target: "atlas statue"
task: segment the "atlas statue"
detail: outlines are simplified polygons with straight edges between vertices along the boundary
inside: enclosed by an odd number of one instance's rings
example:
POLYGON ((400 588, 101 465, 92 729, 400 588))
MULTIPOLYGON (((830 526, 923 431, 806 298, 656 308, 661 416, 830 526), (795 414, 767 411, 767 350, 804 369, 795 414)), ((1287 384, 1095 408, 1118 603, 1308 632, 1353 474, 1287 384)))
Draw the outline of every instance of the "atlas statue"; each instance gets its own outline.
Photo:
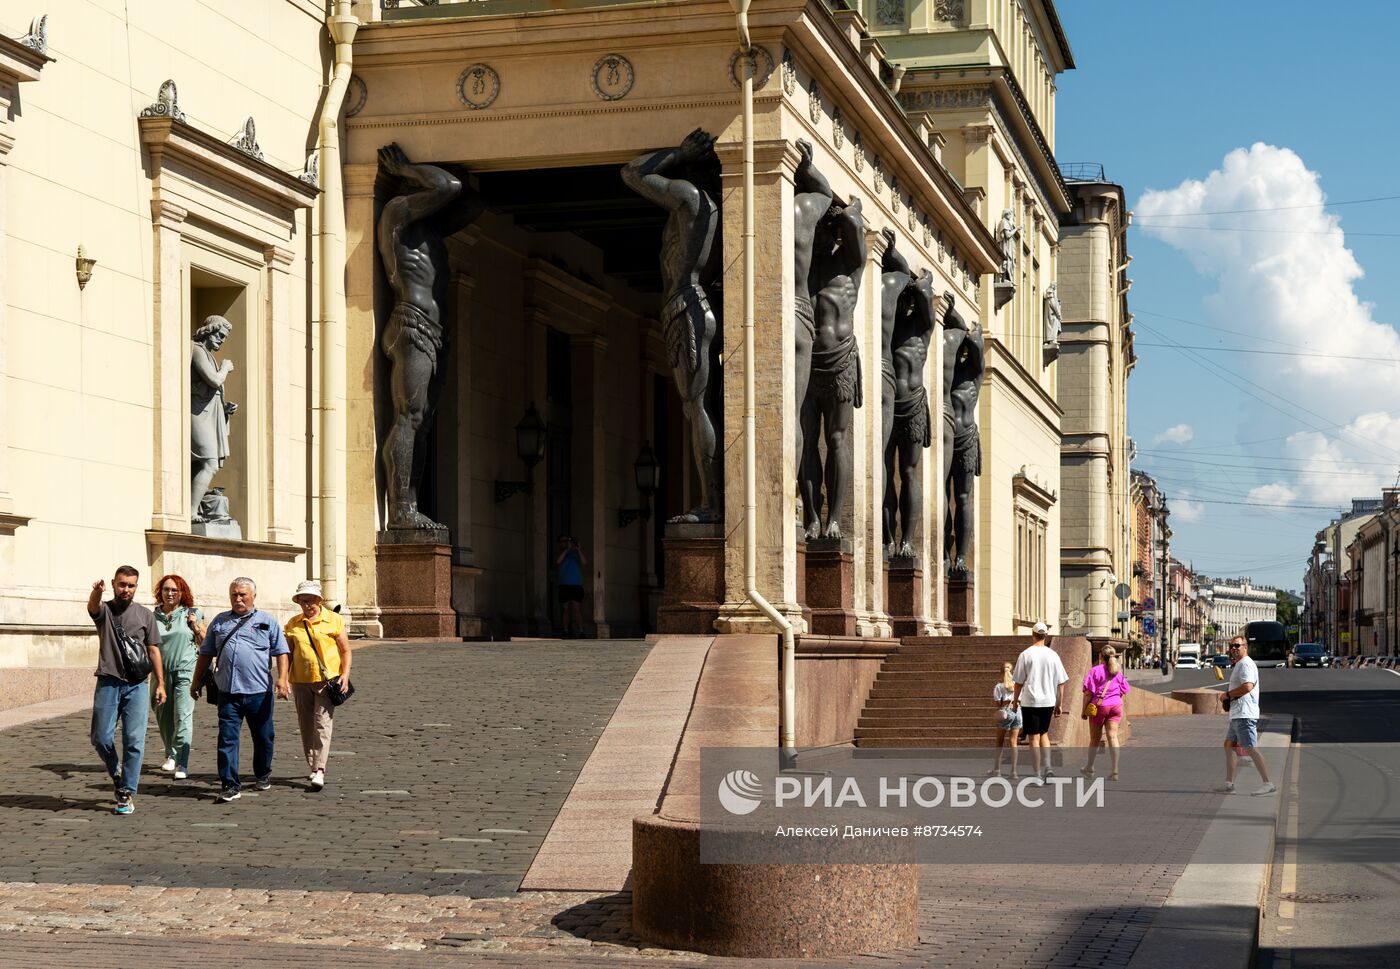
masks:
POLYGON ((981 452, 976 413, 984 362, 983 330, 975 324, 970 327, 955 310, 949 308, 943 319, 944 362, 943 367, 944 419, 943 428, 943 478, 948 500, 948 509, 944 544, 947 575, 961 579, 968 575, 967 559, 973 546, 976 509, 973 502, 974 479, 981 474, 981 452))

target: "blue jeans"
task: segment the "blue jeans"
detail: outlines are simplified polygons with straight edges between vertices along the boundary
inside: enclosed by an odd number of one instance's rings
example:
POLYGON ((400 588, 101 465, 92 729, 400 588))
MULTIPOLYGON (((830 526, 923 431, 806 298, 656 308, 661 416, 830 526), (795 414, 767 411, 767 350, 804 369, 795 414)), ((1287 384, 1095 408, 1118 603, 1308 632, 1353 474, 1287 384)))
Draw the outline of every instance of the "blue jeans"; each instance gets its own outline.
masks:
POLYGON ((146 680, 132 685, 116 677, 99 676, 95 688, 91 720, 90 739, 118 789, 133 793, 137 792, 149 712, 149 688, 146 680), (118 758, 115 742, 116 724, 119 716, 122 722, 122 757, 118 758))
POLYGON ((222 694, 218 708, 219 733, 218 738, 218 771, 224 788, 241 789, 239 778, 239 755, 242 723, 246 720, 254 743, 254 774, 257 779, 270 778, 274 751, 273 691, 256 694, 222 694))

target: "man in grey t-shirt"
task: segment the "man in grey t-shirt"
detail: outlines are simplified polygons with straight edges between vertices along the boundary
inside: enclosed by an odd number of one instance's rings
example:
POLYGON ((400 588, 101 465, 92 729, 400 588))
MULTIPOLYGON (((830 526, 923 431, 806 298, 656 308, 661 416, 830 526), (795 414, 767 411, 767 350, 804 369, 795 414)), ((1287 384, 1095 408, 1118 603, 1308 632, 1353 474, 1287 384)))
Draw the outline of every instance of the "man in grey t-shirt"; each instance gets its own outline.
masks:
POLYGON ((140 573, 134 567, 124 565, 117 568, 113 578, 113 599, 102 602, 105 581, 99 580, 93 584, 86 608, 99 636, 98 662, 89 738, 112 779, 116 797, 115 814, 126 815, 133 813, 149 716, 150 688, 146 677, 131 683, 121 658, 120 637, 124 636, 146 647, 152 665, 156 705, 164 704, 165 694, 159 632, 152 611, 134 601, 140 573), (119 717, 122 722, 122 755, 118 757, 115 740, 116 726, 119 717))
POLYGON ((1236 636, 1229 643, 1229 654, 1234 664, 1227 689, 1223 692, 1222 703, 1228 699, 1229 725, 1224 743, 1226 767, 1226 782, 1215 789, 1222 793, 1234 793, 1234 781, 1239 754, 1247 755, 1258 771, 1264 784, 1252 794, 1257 795, 1272 795, 1277 789, 1269 779, 1266 763, 1257 748, 1257 725, 1260 714, 1260 696, 1257 666, 1248 655, 1247 639, 1243 636, 1236 636))

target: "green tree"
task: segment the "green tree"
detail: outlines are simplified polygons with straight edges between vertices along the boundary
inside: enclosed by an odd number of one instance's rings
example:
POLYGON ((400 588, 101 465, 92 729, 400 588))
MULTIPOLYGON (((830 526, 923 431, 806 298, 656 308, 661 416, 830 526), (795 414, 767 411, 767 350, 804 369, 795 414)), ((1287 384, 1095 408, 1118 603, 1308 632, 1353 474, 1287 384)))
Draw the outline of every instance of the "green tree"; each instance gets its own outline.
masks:
POLYGON ((1277 616, 1277 621, 1284 625, 1291 639, 1296 635, 1299 627, 1297 606, 1283 590, 1276 590, 1277 616))

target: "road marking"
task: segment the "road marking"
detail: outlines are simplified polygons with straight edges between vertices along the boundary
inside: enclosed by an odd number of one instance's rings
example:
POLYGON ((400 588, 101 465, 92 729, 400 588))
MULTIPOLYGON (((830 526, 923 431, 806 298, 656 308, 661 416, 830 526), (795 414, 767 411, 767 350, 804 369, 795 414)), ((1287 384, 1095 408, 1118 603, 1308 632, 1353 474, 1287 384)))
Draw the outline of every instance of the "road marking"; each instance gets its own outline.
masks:
POLYGON ((452 837, 446 837, 439 839, 444 842, 469 843, 491 843, 494 839, 486 838, 452 837))
POLYGON ((517 829, 505 829, 492 828, 488 829, 480 829, 481 833, 492 834, 496 833, 507 834, 528 834, 528 831, 517 829))
POLYGON ((454 874, 467 874, 471 875, 478 874, 482 874, 482 870, 472 869, 462 869, 438 868, 433 870, 435 873, 454 874))
MULTIPOLYGON (((1280 890, 1282 895, 1288 895, 1297 891, 1298 789, 1298 778, 1301 759, 1301 744, 1295 744, 1290 768, 1288 818, 1285 834, 1286 840, 1280 890)), ((1278 915, 1281 920, 1292 920, 1295 915, 1295 902, 1281 899, 1278 906, 1278 915)))
POLYGON ((1383 671, 1391 673, 1394 675, 1400 676, 1400 672, 1393 669, 1388 669, 1388 668, 1383 671))
POLYGON ((365 790, 359 791, 363 795, 407 795, 411 792, 407 790, 395 789, 388 789, 384 790, 365 790))
POLYGON ((191 826, 214 828, 236 828, 239 824, 230 822, 193 822, 191 826))

